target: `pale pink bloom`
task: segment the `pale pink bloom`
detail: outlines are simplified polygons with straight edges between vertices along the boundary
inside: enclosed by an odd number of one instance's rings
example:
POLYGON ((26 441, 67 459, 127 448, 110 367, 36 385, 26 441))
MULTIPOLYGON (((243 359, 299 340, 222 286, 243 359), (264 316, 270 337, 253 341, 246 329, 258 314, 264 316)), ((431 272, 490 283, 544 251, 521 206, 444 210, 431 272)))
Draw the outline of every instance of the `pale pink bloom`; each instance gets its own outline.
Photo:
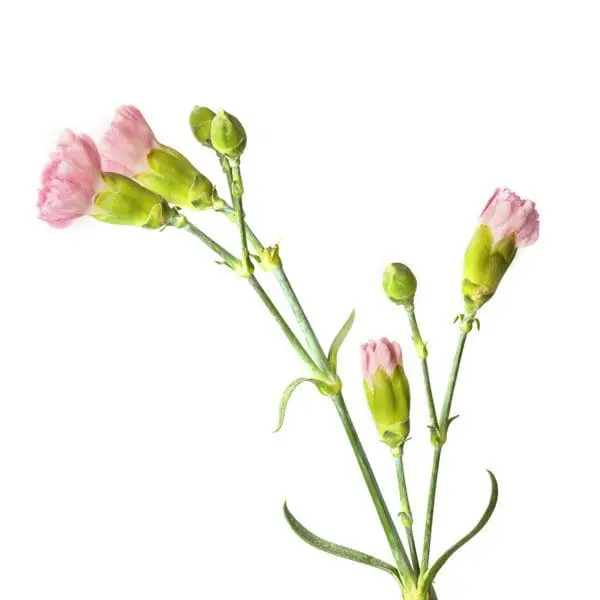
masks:
POLYGON ((89 212, 94 202, 94 198, 103 185, 100 156, 94 143, 87 135, 77 135, 68 129, 60 139, 55 150, 51 155, 50 161, 42 173, 37 206, 40 218, 54 227, 66 227, 74 220, 89 212))
POLYGON ((518 195, 506 188, 497 188, 480 216, 479 223, 488 226, 492 232, 495 242, 500 241, 508 235, 514 233, 516 237, 516 247, 528 246, 537 240, 539 233, 539 215, 533 202, 529 200, 522 200, 518 195))
POLYGON ((154 134, 140 111, 135 106, 121 106, 117 110, 110 127, 100 142, 100 152, 102 159, 102 167, 104 171, 119 173, 131 177, 148 169, 146 158, 151 149, 159 147, 154 134))
POLYGON ((403 364, 401 348, 397 342, 392 342, 386 338, 382 338, 377 341, 371 341, 361 345, 362 370, 364 378, 370 383, 376 371, 381 368, 391 377, 396 367, 403 364))

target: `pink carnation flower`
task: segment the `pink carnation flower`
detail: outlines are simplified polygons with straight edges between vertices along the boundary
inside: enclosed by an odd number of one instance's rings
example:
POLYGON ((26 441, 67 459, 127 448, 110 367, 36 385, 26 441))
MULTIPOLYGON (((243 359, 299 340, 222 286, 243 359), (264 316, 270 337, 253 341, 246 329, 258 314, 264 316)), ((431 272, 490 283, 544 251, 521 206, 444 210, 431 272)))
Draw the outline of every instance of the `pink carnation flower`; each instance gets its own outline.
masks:
POLYGON ((102 159, 102 167, 104 171, 113 172, 132 177, 148 169, 146 158, 151 149, 159 147, 154 134, 140 111, 135 106, 121 106, 117 110, 109 129, 105 134, 100 143, 100 152, 102 159))
POLYGON ((362 370, 364 379, 370 384, 373 377, 377 370, 382 368, 390 377, 398 365, 402 366, 402 354, 400 346, 397 342, 392 342, 386 338, 382 338, 378 341, 371 341, 361 345, 362 370))
POLYGON ((516 234, 516 247, 525 247, 535 242, 539 234, 539 216, 534 202, 527 200, 522 200, 518 195, 506 188, 498 188, 489 200, 480 217, 479 223, 487 226, 492 232, 495 243, 512 233, 516 234))
POLYGON ((94 143, 87 135, 77 135, 68 129, 60 139, 49 163, 42 174, 37 206, 39 211, 39 218, 54 227, 66 227, 74 220, 88 213, 94 202, 94 198, 103 185, 100 156, 94 143))

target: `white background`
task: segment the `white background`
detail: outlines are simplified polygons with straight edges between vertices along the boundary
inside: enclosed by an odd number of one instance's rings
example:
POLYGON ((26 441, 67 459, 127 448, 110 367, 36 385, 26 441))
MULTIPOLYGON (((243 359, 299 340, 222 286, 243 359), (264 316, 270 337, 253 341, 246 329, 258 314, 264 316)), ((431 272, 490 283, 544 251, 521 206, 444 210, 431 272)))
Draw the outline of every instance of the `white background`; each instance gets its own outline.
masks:
MULTIPOLYGON (((385 447, 377 441, 362 394, 357 346, 370 337, 386 335, 403 343, 414 396, 413 437, 406 452, 417 531, 421 535, 430 459, 423 392, 403 312, 386 301, 380 289, 381 270, 390 260, 408 261, 419 277, 418 312, 430 348, 435 394, 442 395, 457 334, 451 320, 460 309, 461 258, 481 209, 496 185, 505 185, 538 203, 542 221, 540 242, 520 253, 495 298, 481 313, 482 331, 470 338, 454 404, 460 417, 444 454, 434 542, 436 556, 477 521, 489 495, 485 468, 493 468, 500 482, 500 504, 487 529, 449 562, 436 581, 441 600, 593 598, 599 527, 596 485, 598 449, 598 187, 600 115, 598 16, 596 2, 406 2, 375 0, 368 2, 114 2, 57 2, 20 2, 4 8, 1 44, 4 88, 0 116, 2 166, 0 428, 0 597, 4 600, 147 600, 213 598, 399 598, 395 582, 383 573, 317 552, 293 536, 280 513, 284 497, 301 521, 321 535, 389 559, 385 541, 332 405, 308 388, 293 397, 283 432, 272 435, 280 393, 290 380, 304 374, 301 364, 248 286, 212 262, 211 254, 184 231, 151 232, 105 225, 84 218, 69 230, 56 231, 36 219, 36 189, 40 172, 63 127, 100 136, 119 103, 135 103, 142 109, 160 140, 181 150, 225 191, 216 159, 190 135, 186 119, 195 103, 226 108, 243 120, 250 138, 243 163, 248 218, 265 243, 280 242, 285 265, 323 341, 327 344, 354 306, 358 320, 340 356, 347 401, 394 513, 398 508, 392 464, 385 447)), ((194 220, 234 250, 237 236, 219 216, 196 214, 194 220)))

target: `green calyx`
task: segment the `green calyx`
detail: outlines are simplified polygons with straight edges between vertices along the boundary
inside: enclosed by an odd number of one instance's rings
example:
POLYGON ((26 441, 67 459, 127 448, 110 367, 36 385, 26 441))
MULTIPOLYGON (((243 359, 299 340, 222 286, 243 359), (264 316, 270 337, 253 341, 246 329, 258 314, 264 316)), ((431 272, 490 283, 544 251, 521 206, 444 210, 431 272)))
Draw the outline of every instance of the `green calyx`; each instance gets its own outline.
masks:
POLYGON ((415 275, 407 265, 400 263, 391 263, 385 269, 382 283, 384 291, 388 298, 393 302, 400 305, 408 306, 412 306, 417 287, 417 281, 415 275))
POLYGON ((211 140, 211 125, 212 121, 216 115, 216 113, 207 107, 197 106, 191 112, 189 120, 190 126, 195 137, 202 145, 211 148, 213 147, 211 140))
POLYGON ((174 211, 162 197, 123 175, 112 173, 103 173, 103 180, 106 188, 95 197, 95 210, 90 214, 97 220, 112 224, 129 225, 153 229, 159 229, 165 226, 174 215, 174 211))
POLYGON ((487 225, 479 225, 467 249, 465 256, 462 289, 465 304, 466 312, 472 314, 484 305, 494 294, 502 278, 516 255, 516 242, 514 234, 510 234, 495 244, 492 233, 487 225))
POLYGON ((397 448, 405 442, 410 432, 410 390, 408 381, 402 367, 398 365, 390 377, 381 367, 376 371, 370 382, 364 379, 364 388, 370 410, 373 417, 381 440, 392 448, 397 448))
POLYGON ((167 146, 161 146, 150 151, 147 160, 150 170, 140 174, 136 178, 142 185, 166 198, 172 204, 181 207, 196 210, 201 210, 212 208, 214 203, 218 198, 215 186, 188 161, 182 154, 167 146))
POLYGON ((240 121, 234 116, 224 111, 219 111, 211 121, 211 129, 210 138, 212 146, 219 154, 233 158, 241 156, 245 149, 247 141, 246 133, 240 121))

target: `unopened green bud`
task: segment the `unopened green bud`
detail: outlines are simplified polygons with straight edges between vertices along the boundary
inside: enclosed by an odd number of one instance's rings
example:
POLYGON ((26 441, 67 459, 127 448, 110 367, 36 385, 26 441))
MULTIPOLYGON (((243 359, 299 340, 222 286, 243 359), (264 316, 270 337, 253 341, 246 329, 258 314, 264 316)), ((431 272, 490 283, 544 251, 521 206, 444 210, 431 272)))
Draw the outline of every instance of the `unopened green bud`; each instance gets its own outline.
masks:
POLYGON ((412 306, 417 287, 417 281, 415 276, 409 267, 402 263, 392 263, 387 266, 383 275, 383 288, 388 298, 398 305, 412 306))
POLYGON ((147 161, 150 170, 139 174, 136 179, 146 187, 168 199, 173 204, 185 208, 200 210, 211 208, 217 196, 216 188, 208 179, 195 168, 193 164, 177 151, 167 146, 162 145, 148 152, 147 161))
POLYGON ((147 189, 141 185, 125 176, 113 173, 103 173, 102 177, 104 184, 104 189, 95 197, 94 210, 90 215, 100 221, 115 224, 138 226, 151 229, 159 229, 165 226, 176 213, 161 196, 147 189))
POLYGON ((197 106, 191 111, 189 122, 193 133, 197 140, 203 145, 212 148, 213 146, 211 140, 211 124, 216 114, 209 108, 201 106, 197 106))
POLYGON ((210 137, 212 145, 219 154, 232 157, 240 157, 246 146, 247 138, 245 130, 239 120, 234 116, 223 111, 219 111, 213 119, 211 123, 211 132, 210 137))
POLYGON ((361 347, 363 372, 363 379, 365 394, 381 440, 394 449, 399 448, 407 440, 410 430, 410 388, 402 364, 402 357, 399 345, 383 338, 379 341, 366 343, 361 347))

